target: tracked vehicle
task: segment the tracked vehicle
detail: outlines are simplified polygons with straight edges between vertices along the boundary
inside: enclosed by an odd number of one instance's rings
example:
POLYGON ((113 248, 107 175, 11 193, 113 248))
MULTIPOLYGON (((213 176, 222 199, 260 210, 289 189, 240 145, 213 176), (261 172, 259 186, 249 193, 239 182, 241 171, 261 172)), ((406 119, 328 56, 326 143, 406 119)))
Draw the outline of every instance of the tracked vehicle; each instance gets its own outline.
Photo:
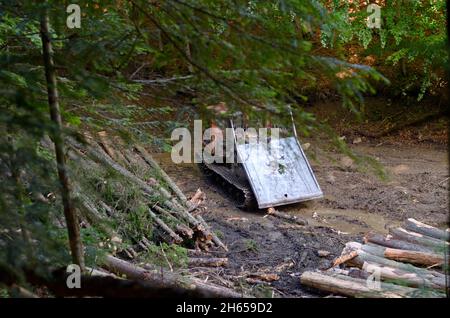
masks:
MULTIPOLYGON (((261 142, 260 136, 256 136, 253 142, 238 142, 237 133, 245 134, 248 130, 235 128, 233 120, 230 120, 227 128, 231 128, 233 132, 234 144, 233 155, 236 160, 231 163, 201 163, 200 166, 205 175, 221 186, 235 200, 238 207, 247 210, 261 209, 295 203, 319 198, 324 196, 304 152, 298 140, 295 126, 292 120, 292 132, 285 137, 268 139, 268 142, 261 142)), ((282 132, 288 132, 285 128, 282 132)))

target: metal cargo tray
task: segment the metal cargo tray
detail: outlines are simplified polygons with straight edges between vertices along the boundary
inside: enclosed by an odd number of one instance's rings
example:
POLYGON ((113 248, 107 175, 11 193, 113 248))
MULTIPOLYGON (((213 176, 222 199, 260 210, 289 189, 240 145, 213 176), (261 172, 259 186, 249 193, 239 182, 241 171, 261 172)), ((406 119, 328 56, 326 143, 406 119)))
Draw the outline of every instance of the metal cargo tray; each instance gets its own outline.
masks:
POLYGON ((323 194, 300 144, 296 137, 290 137, 272 140, 266 145, 259 143, 254 143, 240 144, 236 145, 237 153, 248 177, 249 181, 258 203, 258 208, 265 208, 299 202, 322 197, 323 194))

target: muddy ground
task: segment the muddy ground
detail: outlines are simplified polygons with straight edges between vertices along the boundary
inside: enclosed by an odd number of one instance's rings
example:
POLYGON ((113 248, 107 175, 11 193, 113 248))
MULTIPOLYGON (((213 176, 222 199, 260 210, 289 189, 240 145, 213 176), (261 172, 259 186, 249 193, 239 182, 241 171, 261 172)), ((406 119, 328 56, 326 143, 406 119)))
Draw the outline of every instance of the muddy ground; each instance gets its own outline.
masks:
POLYGON ((198 275, 234 288, 242 287, 258 296, 304 297, 325 296, 301 286, 299 277, 303 271, 327 267, 335 257, 340 254, 345 243, 352 240, 361 241, 364 234, 372 230, 386 234, 389 226, 400 224, 409 217, 443 228, 448 218, 448 193, 449 177, 447 147, 445 143, 416 138, 424 129, 422 125, 417 127, 409 127, 388 136, 370 139, 350 133, 346 136, 350 148, 357 154, 371 156, 385 168, 388 178, 383 180, 375 173, 358 166, 344 155, 328 149, 326 140, 301 140, 302 144, 310 143, 306 154, 317 159, 310 161, 324 195, 323 199, 279 208, 284 212, 301 216, 309 221, 309 226, 300 226, 265 215, 264 211, 245 212, 235 207, 235 202, 219 187, 204 177, 195 165, 176 165, 171 162, 169 153, 155 156, 166 171, 178 184, 187 195, 192 195, 199 188, 207 194, 203 216, 229 248, 227 255, 229 263, 226 268, 214 270, 198 269, 198 275), (269 283, 250 282, 245 278, 252 273, 277 273, 280 279, 269 283), (318 250, 329 252, 328 256, 319 256, 318 250))

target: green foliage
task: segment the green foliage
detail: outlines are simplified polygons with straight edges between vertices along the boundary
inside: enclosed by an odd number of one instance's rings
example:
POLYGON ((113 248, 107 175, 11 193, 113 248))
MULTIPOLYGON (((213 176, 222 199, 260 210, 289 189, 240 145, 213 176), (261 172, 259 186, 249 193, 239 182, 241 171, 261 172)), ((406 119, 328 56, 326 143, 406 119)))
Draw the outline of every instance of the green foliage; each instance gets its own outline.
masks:
POLYGON ((148 206, 142 205, 130 211, 127 216, 122 225, 124 229, 121 231, 128 236, 134 238, 137 242, 136 238, 145 237, 151 237, 152 231, 151 220, 149 217, 148 206))
MULTIPOLYGON (((97 202, 102 201, 114 210, 119 211, 110 217, 103 213, 105 219, 109 221, 104 225, 110 227, 121 236, 126 244, 134 244, 143 237, 152 237, 152 224, 148 210, 148 205, 152 202, 157 202, 157 198, 153 201, 143 195, 141 189, 137 187, 122 176, 113 171, 101 166, 88 166, 79 161, 72 161, 70 167, 73 174, 78 176, 78 182, 84 193, 89 194, 88 198, 93 202, 97 202)), ((110 238, 100 226, 91 235, 87 243, 93 246, 110 238)), ((96 206, 97 210, 104 212, 103 206, 96 206)), ((132 171, 137 169, 130 168, 132 171)))
POLYGON ((0 287, 0 298, 9 298, 9 293, 7 289, 5 288, 0 287))
POLYGON ((143 261, 149 261, 154 265, 166 268, 171 266, 175 268, 186 268, 188 265, 188 257, 187 250, 180 246, 172 244, 161 243, 160 245, 153 245, 149 248, 147 252, 142 254, 141 259, 143 261))
POLYGON ((448 55, 446 49, 446 43, 445 0, 431 0, 419 1, 401 0, 387 1, 381 7, 381 27, 372 29, 367 27, 367 18, 369 14, 366 10, 366 6, 354 1, 339 0, 329 3, 331 18, 322 28, 321 36, 323 45, 341 52, 349 45, 361 45, 363 49, 361 55, 375 54, 380 60, 381 68, 387 70, 390 65, 402 64, 403 70, 398 73, 404 73, 408 65, 408 69, 403 76, 407 78, 399 83, 403 96, 409 93, 411 86, 417 87, 417 99, 421 100, 427 91, 435 93, 444 82, 444 70, 448 64, 448 55))

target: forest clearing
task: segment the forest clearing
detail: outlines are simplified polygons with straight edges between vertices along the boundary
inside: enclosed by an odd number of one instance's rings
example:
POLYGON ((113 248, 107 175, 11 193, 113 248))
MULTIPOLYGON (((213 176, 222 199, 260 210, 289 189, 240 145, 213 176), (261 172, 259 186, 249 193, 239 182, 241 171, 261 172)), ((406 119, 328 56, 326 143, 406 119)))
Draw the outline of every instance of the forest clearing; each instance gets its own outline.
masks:
MULTIPOLYGON (((215 298, 236 299, 283 298, 447 298, 449 290, 449 189, 450 181, 448 148, 449 52, 445 1, 233 1, 186 0, 74 1, 47 1, 0 1, 0 298, 215 298)), ((178 302, 179 311, 209 312, 210 307, 178 302)), ((272 302, 260 307, 244 307, 249 311, 271 311, 272 302)))

